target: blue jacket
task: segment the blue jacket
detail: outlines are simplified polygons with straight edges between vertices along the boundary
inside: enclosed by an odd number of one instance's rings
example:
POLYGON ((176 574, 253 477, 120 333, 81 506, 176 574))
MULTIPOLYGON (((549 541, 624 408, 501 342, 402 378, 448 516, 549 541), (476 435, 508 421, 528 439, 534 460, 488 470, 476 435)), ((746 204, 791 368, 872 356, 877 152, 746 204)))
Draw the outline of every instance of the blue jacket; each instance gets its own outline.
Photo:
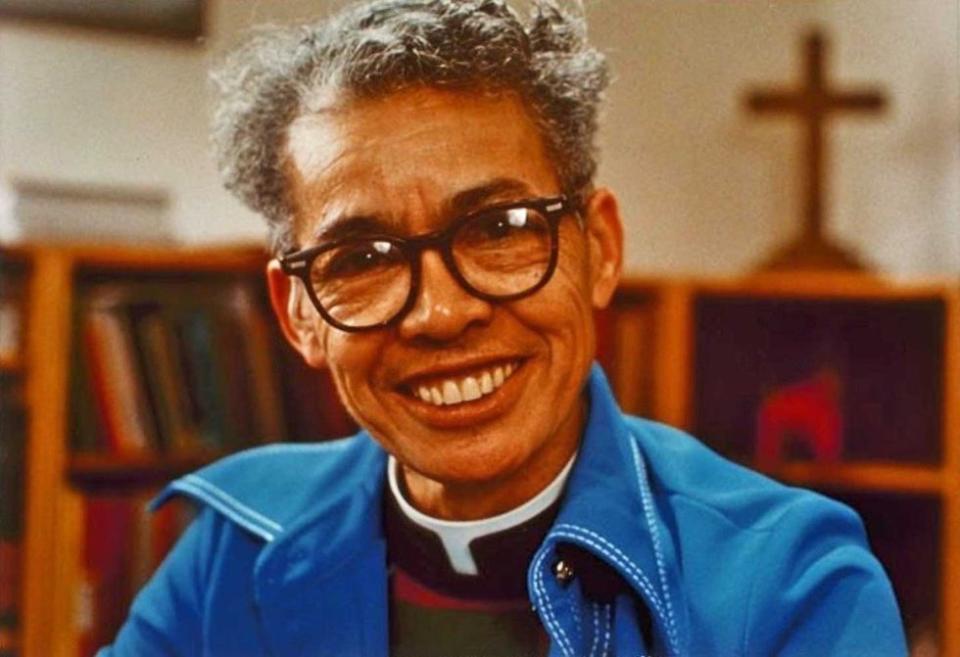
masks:
MULTIPOLYGON (((552 657, 588 655, 705 657, 830 656, 898 657, 907 655, 901 622, 889 581, 867 546, 861 520, 846 507, 812 493, 783 486, 724 460, 684 433, 620 413, 601 370, 596 366, 589 379, 590 413, 579 455, 568 481, 558 518, 529 566, 529 596, 550 638, 552 657), (585 597, 577 577, 562 583, 553 574, 558 544, 574 544, 596 556, 619 574, 632 590, 602 602, 585 597)), ((158 501, 180 493, 200 504, 202 512, 136 600, 115 644, 99 653, 101 657, 200 655, 211 657, 387 656, 387 569, 381 514, 386 455, 365 432, 348 439, 313 445, 271 445, 235 455, 172 483, 158 501)))

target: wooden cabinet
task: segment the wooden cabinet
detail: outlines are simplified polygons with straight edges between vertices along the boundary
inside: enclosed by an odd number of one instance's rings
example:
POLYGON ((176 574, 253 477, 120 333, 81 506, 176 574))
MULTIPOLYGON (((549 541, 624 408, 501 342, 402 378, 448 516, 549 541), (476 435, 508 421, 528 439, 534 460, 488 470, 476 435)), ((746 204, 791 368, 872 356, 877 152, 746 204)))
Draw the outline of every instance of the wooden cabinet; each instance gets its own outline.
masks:
POLYGON ((815 489, 852 505, 864 520, 872 546, 891 576, 915 650, 937 644, 942 655, 960 655, 960 379, 960 287, 953 281, 908 282, 861 275, 773 274, 742 279, 714 280, 637 278, 624 281, 611 310, 599 315, 600 351, 617 393, 628 410, 684 428, 721 453, 787 483, 815 489))

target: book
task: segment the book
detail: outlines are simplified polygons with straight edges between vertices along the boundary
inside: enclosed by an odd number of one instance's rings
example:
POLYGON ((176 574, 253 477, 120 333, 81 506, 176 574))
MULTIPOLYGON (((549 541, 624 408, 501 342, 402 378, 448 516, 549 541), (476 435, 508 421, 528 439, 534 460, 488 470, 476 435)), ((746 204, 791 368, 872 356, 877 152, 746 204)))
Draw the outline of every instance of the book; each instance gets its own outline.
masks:
POLYGON ((154 514, 146 508, 154 491, 142 491, 134 494, 114 493, 87 495, 82 500, 82 526, 81 554, 77 555, 80 566, 79 607, 75 622, 79 641, 79 656, 92 657, 100 647, 112 641, 123 622, 133 598, 150 577, 194 516, 192 507, 185 502, 171 502, 154 514))
POLYGON ((271 333, 264 310, 256 301, 249 286, 235 285, 232 290, 230 305, 241 332, 245 337, 243 353, 248 366, 248 380, 253 408, 253 438, 258 442, 278 441, 284 440, 286 435, 279 392, 280 386, 275 360, 272 356, 273 346, 279 338, 271 333))
POLYGON ((196 421, 196 414, 187 391, 188 385, 182 366, 183 360, 180 346, 176 340, 172 322, 164 307, 157 307, 151 311, 137 315, 135 328, 143 365, 143 376, 149 390, 155 417, 161 438, 157 441, 161 447, 171 453, 179 452, 184 453, 199 451, 202 447, 199 428, 196 421))
POLYGON ((595 352, 595 358, 609 378, 613 379, 616 365, 615 342, 615 330, 616 312, 611 304, 605 308, 594 311, 593 316, 596 343, 595 352))
POLYGON ((185 389, 198 429, 200 443, 212 449, 221 451, 228 442, 227 437, 236 433, 235 423, 229 408, 229 400, 218 373, 220 366, 217 361, 215 322, 210 312, 193 309, 183 309, 177 315, 174 332, 183 356, 182 369, 185 379, 185 389))
POLYGON ((22 306, 18 298, 0 296, 0 362, 13 362, 21 355, 21 344, 22 306))
POLYGON ((74 365, 71 406, 74 448, 82 452, 102 452, 125 457, 230 452, 256 444, 287 440, 322 440, 354 433, 357 425, 342 406, 329 372, 312 370, 285 343, 271 324, 262 290, 246 278, 211 276, 194 279, 161 279, 145 275, 127 282, 92 280, 85 285, 77 321, 79 342, 83 345, 83 356, 74 365))
POLYGON ((622 408, 630 413, 652 417, 654 386, 653 376, 655 351, 654 342, 656 304, 650 297, 617 299, 608 307, 595 313, 594 320, 597 341, 596 358, 603 368, 622 408))
POLYGON ((157 439, 137 363, 135 351, 128 325, 120 309, 113 307, 91 307, 82 318, 82 331, 93 398, 105 430, 105 439, 110 450, 119 455, 142 455, 151 452, 157 439))
POLYGON ((81 328, 75 325, 73 343, 79 347, 72 350, 69 389, 69 401, 71 422, 69 427, 71 448, 74 452, 86 454, 109 452, 105 436, 106 432, 94 396, 91 376, 81 328))
POLYGON ((0 253, 0 365, 12 365, 18 362, 22 355, 22 346, 24 315, 24 301, 26 282, 26 276, 21 263, 3 258, 0 253))
POLYGON ((229 450, 235 450, 253 443, 256 439, 255 412, 249 364, 244 356, 245 346, 247 339, 232 313, 221 308, 212 316, 215 340, 214 358, 216 375, 226 402, 227 413, 230 420, 228 430, 225 434, 223 448, 229 450))
POLYGON ((21 589, 21 568, 24 503, 24 481, 26 426, 27 417, 22 382, 18 376, 0 374, 0 655, 5 657, 17 655, 17 640, 20 623, 19 605, 21 589))
POLYGON ((120 187, 68 184, 50 181, 30 180, 14 180, 0 185, 0 240, 9 243, 18 242, 131 243, 142 244, 146 242, 173 243, 169 196, 164 190, 124 186, 120 187))
POLYGON ((285 343, 279 345, 281 373, 285 392, 283 399, 289 440, 300 442, 321 441, 350 435, 358 429, 356 423, 340 401, 333 378, 328 370, 320 370, 309 367, 292 347, 285 343))
POLYGON ((651 304, 642 302, 625 305, 617 310, 614 328, 615 371, 611 373, 614 389, 623 409, 630 413, 649 417, 653 410, 652 392, 654 388, 652 378, 654 353, 653 344, 654 319, 651 304))

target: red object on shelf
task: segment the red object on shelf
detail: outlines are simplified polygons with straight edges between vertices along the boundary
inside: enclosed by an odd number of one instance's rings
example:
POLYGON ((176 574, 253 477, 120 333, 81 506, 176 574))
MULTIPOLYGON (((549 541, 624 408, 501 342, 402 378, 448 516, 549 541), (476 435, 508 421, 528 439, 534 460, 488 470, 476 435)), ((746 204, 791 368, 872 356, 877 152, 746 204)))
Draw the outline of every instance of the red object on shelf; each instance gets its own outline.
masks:
POLYGON ((768 394, 761 404, 757 418, 757 462, 761 467, 774 465, 782 461, 785 444, 790 440, 799 441, 809 449, 815 461, 822 463, 834 463, 840 460, 842 449, 843 419, 839 401, 840 393, 840 378, 833 370, 822 370, 810 378, 780 388, 768 394))

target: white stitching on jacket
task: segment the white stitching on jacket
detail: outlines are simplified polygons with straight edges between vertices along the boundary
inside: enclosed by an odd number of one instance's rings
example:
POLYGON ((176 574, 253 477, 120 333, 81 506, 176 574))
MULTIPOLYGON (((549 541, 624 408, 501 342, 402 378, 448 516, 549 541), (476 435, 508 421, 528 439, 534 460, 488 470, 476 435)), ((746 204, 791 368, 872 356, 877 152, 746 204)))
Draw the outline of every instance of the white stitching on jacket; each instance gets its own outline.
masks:
POLYGON ((262 527, 239 515, 236 510, 232 509, 223 502, 217 499, 210 499, 207 492, 191 483, 181 480, 173 482, 170 486, 171 489, 199 496, 204 499, 213 507, 244 528, 271 543, 275 539, 275 535, 271 533, 262 527))
POLYGON ((278 531, 282 531, 283 527, 274 521, 266 517, 244 504, 215 485, 194 474, 190 474, 183 478, 183 480, 205 490, 211 495, 217 496, 226 504, 232 505, 236 511, 247 516, 252 519, 261 523, 268 528, 278 531))
POLYGON ((665 565, 659 538, 659 533, 653 515, 651 495, 648 487, 645 464, 640 456, 635 437, 630 433, 631 439, 630 443, 645 516, 653 541, 654 553, 657 563, 659 579, 667 610, 667 628, 672 650, 675 655, 679 655, 679 650, 674 616, 669 592, 666 585, 665 565))
POLYGON ((595 652, 598 646, 598 642, 600 637, 599 618, 599 613, 600 605, 593 601, 591 604, 593 612, 593 634, 589 656, 590 657, 595 657, 595 652))
POLYGON ((232 455, 231 460, 243 460, 249 457, 258 457, 266 453, 324 453, 332 451, 342 451, 350 447, 353 443, 353 437, 346 437, 317 443, 274 443, 255 447, 232 455))
POLYGON ((601 536, 577 525, 562 524, 556 526, 552 534, 581 541, 608 557, 612 561, 628 572, 631 577, 640 589, 645 592, 653 604, 657 612, 664 616, 662 604, 656 590, 639 567, 634 563, 619 549, 601 536), (592 539, 590 535, 606 544, 610 549, 592 539), (573 530, 576 532, 572 534, 565 530, 573 530))
POLYGON ((607 655, 610 644, 612 624, 612 605, 605 605, 605 631, 603 649, 602 647, 601 657, 607 655))
POLYGON ((540 602, 540 606, 544 611, 548 626, 556 631, 561 649, 567 657, 573 657, 574 651, 571 643, 562 626, 557 620, 549 603, 549 597, 546 592, 543 582, 543 573, 542 564, 548 553, 545 549, 537 559, 533 565, 534 571, 534 580, 535 594, 540 602))

